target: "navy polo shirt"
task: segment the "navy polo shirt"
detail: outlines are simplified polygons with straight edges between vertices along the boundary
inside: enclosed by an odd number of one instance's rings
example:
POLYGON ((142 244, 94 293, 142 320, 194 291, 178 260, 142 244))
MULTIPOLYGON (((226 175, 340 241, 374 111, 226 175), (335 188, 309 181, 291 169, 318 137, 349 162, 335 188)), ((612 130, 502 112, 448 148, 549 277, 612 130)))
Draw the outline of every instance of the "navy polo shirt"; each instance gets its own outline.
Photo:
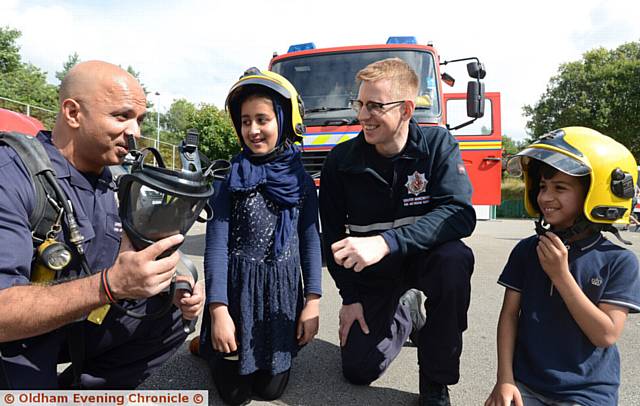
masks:
MULTIPOLYGON (((553 288, 550 280, 540 265, 536 251, 539 237, 533 236, 517 243, 497 283, 521 293, 520 313, 513 364, 514 377, 535 391, 556 400, 596 406, 617 404, 618 388, 620 381, 620 359, 616 345, 606 348, 596 347, 589 340, 572 317, 559 293, 553 288)), ((583 240, 572 243, 569 248, 569 267, 571 273, 585 294, 594 304, 609 303, 628 308, 631 313, 640 312, 640 277, 637 258, 631 251, 611 243, 602 234, 598 233, 583 240)))
MULTIPOLYGON (((105 168, 99 176, 81 173, 64 158, 51 142, 51 133, 41 132, 38 136, 49 156, 57 176, 58 182, 71 201, 81 233, 84 237, 84 249, 91 271, 95 273, 113 265, 118 253, 122 229, 113 190, 114 186, 109 168, 105 168)), ((29 283, 30 279, 33 246, 28 218, 35 205, 35 191, 28 171, 15 151, 7 146, 0 146, 0 289, 29 283)), ((78 259, 74 258, 70 272, 60 276, 74 276, 80 269, 78 259)), ((67 238, 65 224, 65 233, 60 233, 58 239, 67 238)), ((71 247, 71 243, 65 242, 71 247)))

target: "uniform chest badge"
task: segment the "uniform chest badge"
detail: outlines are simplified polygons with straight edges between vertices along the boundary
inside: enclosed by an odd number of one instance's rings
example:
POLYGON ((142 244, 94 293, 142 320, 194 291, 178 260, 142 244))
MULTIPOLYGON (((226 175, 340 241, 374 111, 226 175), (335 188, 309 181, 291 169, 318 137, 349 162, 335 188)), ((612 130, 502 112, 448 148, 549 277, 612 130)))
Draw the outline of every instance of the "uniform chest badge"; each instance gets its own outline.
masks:
POLYGON ((425 177, 424 173, 420 173, 416 170, 413 174, 408 176, 408 179, 405 185, 407 188, 409 193, 417 196, 422 193, 426 191, 426 186, 428 182, 425 177))

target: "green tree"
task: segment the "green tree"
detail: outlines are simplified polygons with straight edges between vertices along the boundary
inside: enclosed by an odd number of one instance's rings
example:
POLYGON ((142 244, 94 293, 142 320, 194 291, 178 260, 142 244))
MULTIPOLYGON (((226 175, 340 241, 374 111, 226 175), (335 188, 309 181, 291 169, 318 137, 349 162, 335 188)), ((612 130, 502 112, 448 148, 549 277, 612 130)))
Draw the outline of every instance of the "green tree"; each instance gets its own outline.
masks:
MULTIPOLYGON (((127 72, 137 79, 144 91, 145 95, 146 95, 150 94, 143 82, 141 81, 140 76, 140 71, 136 71, 133 67, 129 65, 126 69, 127 72)), ((151 103, 148 99, 147 104, 147 108, 153 107, 153 103, 151 103)))
MULTIPOLYGON (((22 63, 19 51, 19 46, 15 43, 21 34, 18 30, 8 28, 0 28, 0 96, 34 106, 56 111, 58 106, 57 87, 46 83, 46 73, 30 63, 22 63)), ((41 120, 46 128, 51 128, 55 120, 55 114, 36 109, 31 109, 30 114, 41 120)), ((26 106, 6 101, 0 101, 0 107, 6 108, 26 113, 26 106)))
POLYGON ((201 104, 198 109, 196 115, 192 128, 197 129, 200 133, 200 142, 203 153, 212 159, 229 159, 235 154, 240 151, 238 140, 231 120, 229 116, 224 110, 220 110, 214 106, 209 104, 201 104))
POLYGON ((177 144, 182 139, 183 139, 187 129, 192 128, 194 125, 198 110, 194 104, 184 99, 179 99, 174 101, 167 112, 161 118, 161 124, 167 131, 167 138, 165 141, 177 144))
POLYGON ((76 51, 73 54, 69 55, 67 61, 63 64, 63 68, 61 71, 57 71, 55 74, 56 78, 61 82, 71 68, 72 68, 81 61, 79 56, 76 51))
POLYGON ((19 47, 17 46, 16 41, 21 35, 20 31, 6 27, 0 27, 0 73, 4 74, 15 71, 21 67, 21 63, 19 51, 19 47))
POLYGON ((507 135, 502 135, 502 147, 504 155, 514 155, 529 144, 524 140, 514 140, 507 135))
POLYGON ((194 128, 200 133, 200 150, 211 159, 228 159, 240 150, 233 126, 229 116, 224 111, 220 110, 213 105, 204 103, 197 106, 185 99, 178 99, 173 102, 167 113, 161 116, 161 126, 166 130, 161 132, 161 139, 166 142, 177 144, 183 139, 188 129, 194 128))
MULTIPOLYGON (((143 136, 155 139, 157 136, 157 115, 160 113, 151 107, 153 106, 147 99, 147 112, 144 120, 141 126, 141 133, 143 136)), ((172 142, 167 139, 161 136, 161 140, 167 142, 172 142)))
POLYGON ((614 50, 599 48, 584 53, 581 60, 565 63, 559 67, 558 74, 552 77, 543 96, 533 106, 527 105, 523 107, 524 113, 528 118, 527 127, 533 141, 548 131, 565 126, 584 126, 592 128, 612 137, 629 148, 636 157, 640 157, 640 121, 637 116, 640 109, 640 42, 625 43, 614 50))
POLYGON ((517 153, 517 149, 516 142, 508 136, 506 135, 502 135, 502 145, 503 155, 507 155, 508 156, 513 155, 517 153))
POLYGON ((502 176, 503 178, 507 175, 506 171, 507 165, 508 160, 514 155, 523 149, 527 146, 527 142, 524 140, 514 140, 507 135, 502 135, 502 176))

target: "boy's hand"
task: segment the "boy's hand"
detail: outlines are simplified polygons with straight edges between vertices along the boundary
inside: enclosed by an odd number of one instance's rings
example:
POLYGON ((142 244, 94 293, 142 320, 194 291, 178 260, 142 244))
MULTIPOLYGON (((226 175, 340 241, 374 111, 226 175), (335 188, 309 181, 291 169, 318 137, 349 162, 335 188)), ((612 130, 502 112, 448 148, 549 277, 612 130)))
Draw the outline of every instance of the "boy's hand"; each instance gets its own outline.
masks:
POLYGON ((237 343, 235 335, 235 324, 230 316, 226 305, 218 304, 213 304, 209 306, 211 318, 211 336, 213 349, 219 352, 226 353, 237 351, 237 343))
POLYGON ((568 259, 568 252, 567 248, 563 243, 558 236, 551 232, 547 232, 539 237, 539 242, 536 249, 540 263, 543 269, 552 281, 569 272, 568 259))
POLYGON ((497 383, 494 387, 492 392, 486 401, 485 400, 484 406, 510 406, 512 403, 516 406, 523 406, 523 402, 522 397, 518 389, 515 384, 511 383, 497 383))
POLYGON ((300 316, 297 324, 296 337, 300 346, 304 345, 313 340, 318 331, 319 325, 319 297, 316 295, 312 295, 312 297, 308 297, 300 316))

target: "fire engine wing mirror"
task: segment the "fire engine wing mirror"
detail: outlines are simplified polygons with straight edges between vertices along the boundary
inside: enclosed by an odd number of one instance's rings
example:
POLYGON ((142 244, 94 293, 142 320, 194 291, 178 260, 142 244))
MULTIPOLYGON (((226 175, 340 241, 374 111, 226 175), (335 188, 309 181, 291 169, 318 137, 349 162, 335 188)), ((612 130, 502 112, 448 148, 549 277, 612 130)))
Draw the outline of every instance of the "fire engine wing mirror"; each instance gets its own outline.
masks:
POLYGON ((443 82, 452 87, 454 86, 455 82, 455 78, 445 72, 444 71, 441 75, 441 78, 443 82))
POLYGON ((467 110, 467 116, 474 118, 480 118, 484 116, 485 94, 484 82, 477 81, 469 81, 467 87, 467 94, 466 98, 467 110))
POLYGON ((486 71, 483 64, 479 62, 474 61, 467 64, 467 70, 470 77, 476 79, 484 79, 486 75, 486 71))

